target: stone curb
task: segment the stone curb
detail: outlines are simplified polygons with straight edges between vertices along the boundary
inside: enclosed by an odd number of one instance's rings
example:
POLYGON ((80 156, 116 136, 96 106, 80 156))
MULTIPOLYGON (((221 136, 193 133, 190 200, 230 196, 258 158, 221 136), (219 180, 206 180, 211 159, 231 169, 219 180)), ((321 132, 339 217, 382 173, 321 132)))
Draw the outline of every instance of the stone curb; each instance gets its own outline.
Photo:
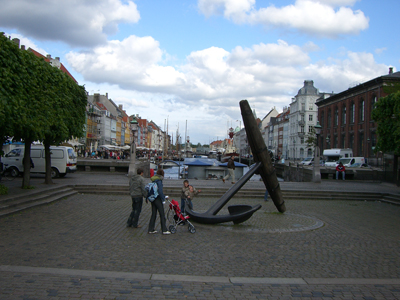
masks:
POLYGON ((0 272, 28 273, 57 275, 90 277, 101 278, 121 278, 133 280, 175 281, 184 282, 224 283, 242 284, 295 285, 400 285, 400 278, 388 278, 384 279, 372 278, 277 278, 255 277, 234 277, 212 276, 179 275, 165 274, 157 274, 137 273, 110 271, 99 271, 72 269, 47 268, 41 267, 15 266, 5 265, 0 265, 0 272))

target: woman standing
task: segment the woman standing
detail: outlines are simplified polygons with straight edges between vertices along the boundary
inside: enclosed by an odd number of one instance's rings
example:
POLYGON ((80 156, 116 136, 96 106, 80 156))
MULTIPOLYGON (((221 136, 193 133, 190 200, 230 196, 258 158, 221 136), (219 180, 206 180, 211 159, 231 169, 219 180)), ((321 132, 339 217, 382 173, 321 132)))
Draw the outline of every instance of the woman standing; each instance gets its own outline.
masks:
POLYGON ((166 224, 166 220, 164 211, 163 202, 165 202, 165 197, 163 193, 163 183, 162 181, 164 177, 164 171, 163 169, 159 169, 156 174, 151 179, 152 182, 156 182, 158 190, 158 195, 156 199, 152 202, 151 201, 152 210, 152 214, 150 220, 148 231, 149 234, 154 234, 158 232, 155 229, 155 223, 157 215, 157 210, 159 214, 162 232, 164 234, 171 234, 167 229, 166 224))

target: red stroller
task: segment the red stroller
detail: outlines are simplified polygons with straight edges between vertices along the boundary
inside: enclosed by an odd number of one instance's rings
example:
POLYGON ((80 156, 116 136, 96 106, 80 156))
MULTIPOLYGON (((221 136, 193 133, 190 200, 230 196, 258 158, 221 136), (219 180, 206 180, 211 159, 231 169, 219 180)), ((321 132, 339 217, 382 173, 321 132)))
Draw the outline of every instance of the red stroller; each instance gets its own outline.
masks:
POLYGON ((194 226, 189 220, 190 216, 186 215, 186 216, 183 215, 180 209, 179 205, 177 201, 172 199, 167 201, 171 204, 169 204, 169 209, 167 213, 167 218, 169 222, 171 225, 169 226, 169 230, 172 234, 176 233, 177 229, 177 226, 182 225, 183 225, 188 222, 188 230, 191 234, 196 232, 196 230, 194 226))

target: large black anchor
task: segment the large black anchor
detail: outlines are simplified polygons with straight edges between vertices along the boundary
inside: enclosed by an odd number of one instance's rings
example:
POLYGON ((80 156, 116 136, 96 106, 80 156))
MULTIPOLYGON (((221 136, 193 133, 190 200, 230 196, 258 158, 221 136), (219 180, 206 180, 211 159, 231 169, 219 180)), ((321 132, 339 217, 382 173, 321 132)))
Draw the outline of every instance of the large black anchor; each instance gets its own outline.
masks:
POLYGON ((278 181, 266 146, 253 114, 247 100, 242 100, 240 103, 241 111, 248 141, 256 164, 243 176, 213 205, 205 213, 198 213, 186 208, 188 214, 195 222, 206 224, 214 224, 228 222, 232 221, 235 225, 241 223, 249 219, 255 212, 261 208, 260 204, 254 206, 246 205, 234 205, 228 207, 229 215, 216 215, 223 207, 240 189, 255 173, 259 173, 270 196, 279 212, 284 212, 286 209, 278 181))

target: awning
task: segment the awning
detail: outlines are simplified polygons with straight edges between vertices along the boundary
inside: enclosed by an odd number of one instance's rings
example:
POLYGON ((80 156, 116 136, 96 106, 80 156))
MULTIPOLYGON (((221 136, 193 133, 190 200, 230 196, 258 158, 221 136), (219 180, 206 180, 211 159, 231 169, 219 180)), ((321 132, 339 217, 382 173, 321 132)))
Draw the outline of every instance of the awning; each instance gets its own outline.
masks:
POLYGON ((104 148, 108 150, 120 150, 121 148, 121 147, 113 145, 101 145, 98 147, 103 148, 104 148))

